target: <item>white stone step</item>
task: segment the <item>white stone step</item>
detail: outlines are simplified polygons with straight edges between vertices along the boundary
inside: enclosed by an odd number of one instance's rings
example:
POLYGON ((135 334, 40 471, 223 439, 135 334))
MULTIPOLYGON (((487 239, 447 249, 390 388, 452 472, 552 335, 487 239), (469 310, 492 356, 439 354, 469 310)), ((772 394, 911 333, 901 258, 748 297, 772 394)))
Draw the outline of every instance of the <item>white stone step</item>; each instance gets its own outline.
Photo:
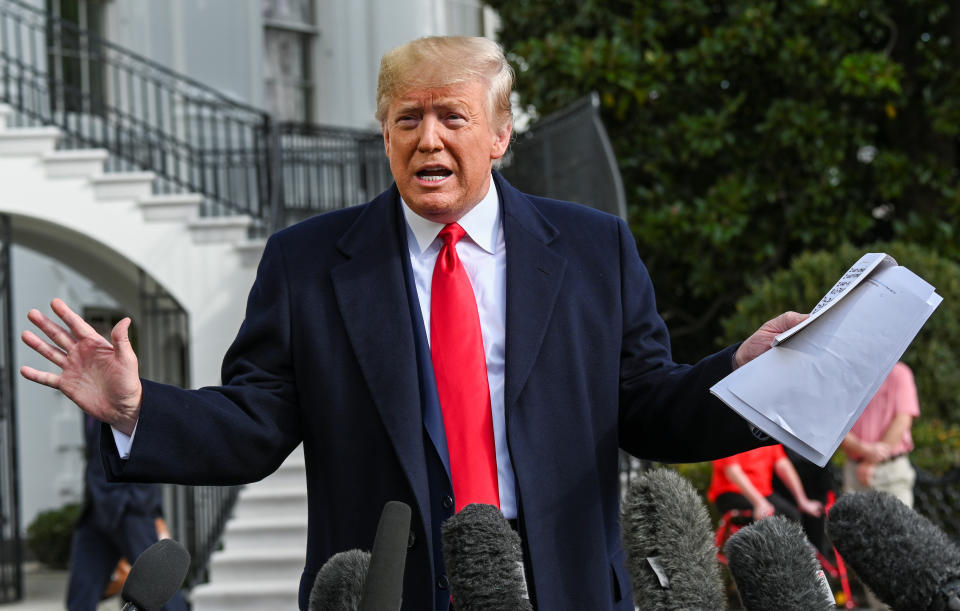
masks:
POLYGON ((294 610, 298 608, 299 575, 296 579, 243 582, 215 583, 204 584, 193 589, 190 596, 193 611, 255 611, 294 610))
POLYGON ((117 172, 91 178, 96 197, 101 200, 128 200, 139 201, 149 198, 152 194, 152 185, 156 175, 152 172, 117 172))
POLYGON ((307 516, 307 498, 305 482, 302 486, 297 485, 289 486, 276 486, 253 484, 246 486, 240 493, 234 512, 235 518, 267 518, 307 516))
POLYGON ((42 158, 47 176, 51 178, 69 178, 98 176, 103 174, 104 163, 109 156, 108 151, 101 149, 78 149, 76 150, 58 150, 43 154, 42 158))
POLYGON ((264 248, 266 243, 266 239, 246 239, 235 243, 235 248, 240 252, 242 264, 246 267, 254 267, 258 265, 263 253, 264 248))
MULTIPOLYGON (((233 551, 226 549, 214 553, 211 558, 210 567, 210 583, 216 583, 233 581, 248 582, 260 580, 280 580, 299 579, 304 567, 305 559, 305 549, 303 544, 295 548, 262 547, 258 549, 237 550, 233 551)), ((265 546, 273 545, 271 541, 264 541, 265 546)))
POLYGON ((253 220, 247 215, 238 215, 223 217, 205 217, 192 220, 188 225, 194 242, 198 244, 231 242, 235 243, 247 240, 249 231, 253 220))
POLYGON ((290 456, 276 471, 260 481, 250 485, 261 489, 265 488, 284 489, 298 487, 306 493, 306 473, 304 460, 302 456, 290 456))
POLYGON ((159 222, 167 221, 176 222, 189 222, 196 218, 198 208, 203 202, 203 197, 197 194, 189 193, 180 193, 176 194, 153 194, 139 201, 138 205, 144 213, 145 220, 159 222))
POLYGON ((307 537, 307 515, 300 516, 245 518, 236 517, 229 520, 225 528, 222 541, 224 550, 257 550, 262 548, 266 545, 273 547, 297 547, 305 549, 307 537))
POLYGON ((53 151, 57 140, 60 136, 60 131, 53 127, 20 127, 13 129, 4 129, 0 134, 0 155, 6 156, 15 155, 37 156, 53 151))

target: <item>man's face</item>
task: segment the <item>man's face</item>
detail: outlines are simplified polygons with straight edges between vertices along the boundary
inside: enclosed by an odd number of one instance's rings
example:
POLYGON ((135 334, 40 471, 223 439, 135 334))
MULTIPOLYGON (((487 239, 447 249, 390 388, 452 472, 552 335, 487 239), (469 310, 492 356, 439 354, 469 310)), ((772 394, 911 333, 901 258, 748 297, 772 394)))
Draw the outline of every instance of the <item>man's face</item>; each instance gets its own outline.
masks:
POLYGON ((486 110, 486 92, 483 82, 476 80, 444 87, 406 90, 392 100, 382 126, 385 147, 392 173, 402 197, 414 212, 427 219, 444 224, 455 222, 479 202, 488 189, 493 161, 505 154, 511 130, 509 124, 496 133, 486 110))

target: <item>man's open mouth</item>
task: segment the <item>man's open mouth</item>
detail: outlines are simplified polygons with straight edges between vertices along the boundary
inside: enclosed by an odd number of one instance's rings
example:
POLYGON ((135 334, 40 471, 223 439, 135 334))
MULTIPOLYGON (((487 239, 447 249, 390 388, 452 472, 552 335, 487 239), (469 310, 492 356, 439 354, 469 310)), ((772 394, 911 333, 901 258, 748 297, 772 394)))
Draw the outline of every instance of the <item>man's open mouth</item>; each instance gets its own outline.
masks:
POLYGON ((439 182, 452 175, 452 171, 446 168, 440 167, 434 168, 426 168, 417 172, 416 176, 421 180, 427 182, 439 182))

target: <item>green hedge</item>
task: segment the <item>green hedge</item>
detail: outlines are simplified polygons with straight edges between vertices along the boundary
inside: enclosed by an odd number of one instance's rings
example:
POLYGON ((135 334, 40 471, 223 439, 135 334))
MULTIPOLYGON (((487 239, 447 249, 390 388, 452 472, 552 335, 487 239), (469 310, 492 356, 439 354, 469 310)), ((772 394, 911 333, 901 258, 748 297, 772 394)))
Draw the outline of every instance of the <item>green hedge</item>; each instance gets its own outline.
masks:
POLYGON ((61 508, 40 512, 27 528, 27 546, 29 550, 38 561, 52 568, 66 569, 69 561, 72 537, 75 524, 79 516, 80 508, 79 504, 68 504, 61 508))
POLYGON ((846 245, 834 250, 804 253, 793 260, 788 268, 776 272, 765 280, 751 287, 751 293, 737 302, 735 314, 723 321, 723 344, 744 339, 765 321, 785 310, 810 311, 841 275, 866 252, 885 252, 932 284, 943 298, 943 302, 931 317, 902 358, 914 372, 921 404, 921 419, 941 419, 947 424, 960 424, 960 292, 960 265, 918 245, 895 242, 858 247, 846 245))

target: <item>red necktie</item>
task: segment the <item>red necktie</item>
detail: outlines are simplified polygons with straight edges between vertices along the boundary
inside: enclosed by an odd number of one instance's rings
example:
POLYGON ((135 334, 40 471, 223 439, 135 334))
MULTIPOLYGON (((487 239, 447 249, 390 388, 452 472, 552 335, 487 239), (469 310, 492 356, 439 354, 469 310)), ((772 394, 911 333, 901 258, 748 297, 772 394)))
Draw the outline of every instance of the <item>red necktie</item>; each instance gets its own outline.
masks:
POLYGON ((466 233, 457 223, 443 227, 439 235, 444 242, 434 268, 431 293, 431 354, 446 435, 456 511, 471 503, 484 503, 499 506, 496 457, 486 364, 478 312, 473 288, 458 256, 455 245, 466 233))

